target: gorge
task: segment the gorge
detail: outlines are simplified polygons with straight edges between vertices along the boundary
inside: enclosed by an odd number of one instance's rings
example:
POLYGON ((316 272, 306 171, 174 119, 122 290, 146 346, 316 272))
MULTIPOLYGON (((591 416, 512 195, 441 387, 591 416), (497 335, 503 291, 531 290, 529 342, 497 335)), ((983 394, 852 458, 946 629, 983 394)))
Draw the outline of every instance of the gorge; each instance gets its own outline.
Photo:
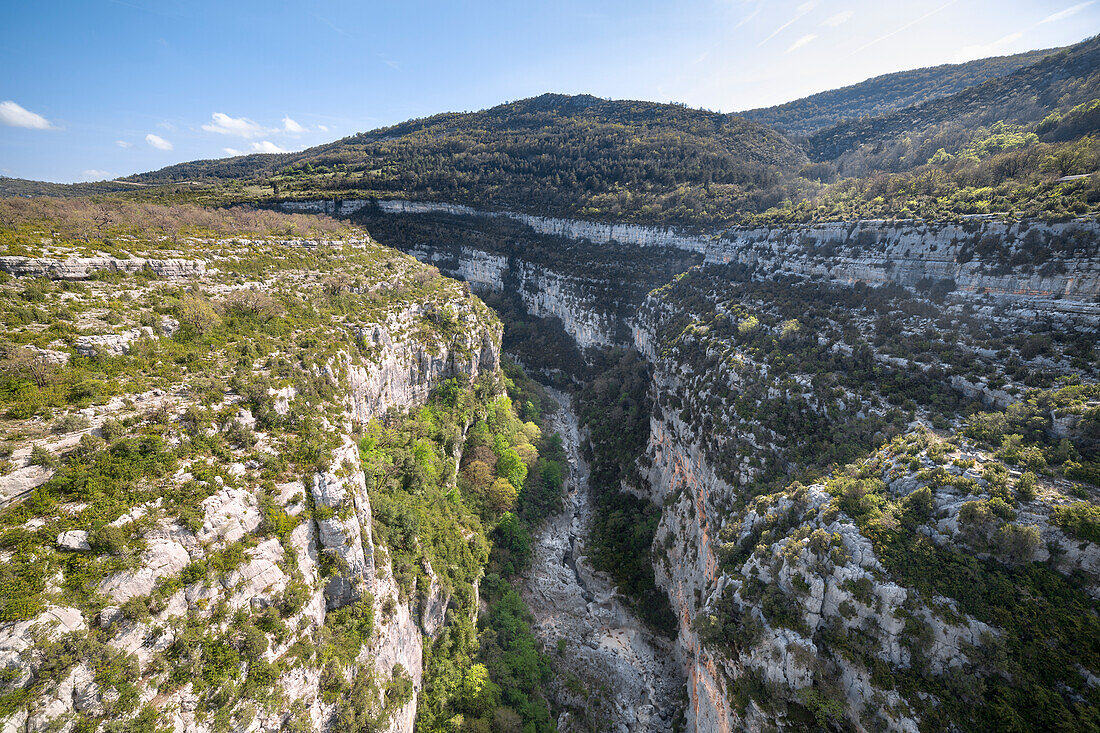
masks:
MULTIPOLYGON (((799 466, 797 436, 746 416, 729 387, 746 393, 755 381, 770 395, 796 395, 831 429, 862 436, 869 448, 880 436, 900 433, 897 450, 919 444, 921 471, 938 466, 923 456, 929 451, 952 458, 948 473, 988 483, 985 473, 957 469, 969 462, 998 463, 972 445, 936 449, 943 439, 914 429, 913 415, 934 426, 968 400, 1002 407, 1019 398, 1021 389, 997 366, 998 356, 978 343, 988 329, 1063 329, 1096 340, 1095 228, 1090 222, 1035 229, 1030 241, 1078 241, 1084 246, 1036 273, 1031 264, 1012 266, 1013 256, 1024 249, 1033 229, 980 221, 955 227, 875 223, 706 236, 634 227, 583 227, 577 222, 539 220, 531 229, 496 227, 495 219, 459 208, 380 203, 383 214, 361 220, 400 247, 485 293, 505 291, 546 328, 560 328, 582 349, 626 344, 651 363, 653 411, 639 473, 623 486, 664 508, 653 543, 656 583, 669 594, 678 618, 677 653, 688 674, 687 728, 712 731, 759 727, 782 711, 753 699, 751 684, 763 685, 765 700, 786 688, 788 723, 797 726, 796 708, 822 715, 821 676, 833 676, 829 694, 848 712, 898 730, 917 730, 922 718, 895 689, 879 687, 865 670, 874 666, 834 652, 844 634, 862 632, 887 664, 904 670, 915 665, 909 625, 894 620, 912 614, 927 628, 931 647, 919 651, 927 668, 939 675, 970 663, 965 650, 986 645, 996 629, 975 616, 937 609, 940 601, 889 580, 873 545, 851 520, 838 520, 822 485, 769 495, 765 504, 746 500, 782 461, 799 466), (828 328, 818 330, 810 347, 867 357, 921 394, 904 418, 893 395, 843 394, 834 404, 822 399, 823 380, 837 380, 830 372, 770 375, 776 364, 757 361, 735 345, 752 315, 742 313, 733 337, 711 330, 738 320, 738 307, 760 306, 776 323, 759 329, 830 321, 828 310, 802 302, 780 314, 767 299, 769 281, 816 304, 833 302, 862 316, 862 335, 828 328), (767 629, 739 659, 714 648, 712 623, 727 625, 732 602, 738 619, 755 606, 767 629), (761 546, 743 567, 730 566, 728 556, 751 550, 752 537, 797 510, 814 517, 771 539, 780 567, 759 564, 761 546), (793 601, 789 629, 775 622, 740 577, 779 586, 793 601), (914 355, 909 346, 931 318, 959 330, 952 350, 914 355), (665 259, 669 269, 688 264, 695 268, 661 287, 662 272, 649 281, 630 264, 665 259), (573 251, 568 272, 539 253, 573 251), (591 262, 581 259, 584 246, 599 242, 613 249, 604 248, 591 262), (895 322, 895 333, 875 333, 887 312, 895 322), (834 656, 833 671, 821 671, 822 654, 834 656), (622 284, 654 284, 648 296, 622 284), (731 286, 736 299, 724 305, 721 299, 731 286), (971 260, 958 256, 969 249, 980 253, 971 260), (879 305, 873 291, 890 291, 879 305), (702 258, 684 260, 685 249, 702 258)), ((1061 573, 1096 579, 1097 546, 1078 544, 1051 520, 1058 508, 1035 499, 1026 516, 1042 528, 1039 545, 1057 546, 1061 573)), ((982 546, 982 540, 965 532, 963 501, 949 483, 931 495, 927 515, 939 518, 938 543, 982 546)), ((1068 375, 1093 376, 1094 367, 1066 356, 1035 357, 1027 364, 1068 375)), ((896 496, 917 491, 927 479, 912 475, 889 481, 896 496)), ((339 211, 339 203, 296 203, 294 209, 339 211)), ((1053 410, 1054 420, 1073 425, 1080 418, 1053 410)), ((850 460, 860 449, 834 452, 834 460, 850 460)), ((1095 579, 1084 586, 1096 598, 1095 579)))
MULTIPOLYGON (((187 134, 238 135, 249 147, 105 182, 68 184, 0 178, 0 733, 654 733, 760 731, 955 733, 1100 730, 1100 37, 1060 48, 902 72, 740 115, 665 103, 546 93, 473 112, 440 113, 290 151, 262 137, 305 141, 330 129, 285 118, 278 128, 219 112, 187 134)), ((172 144, 150 132, 146 145, 167 155, 172 144)))

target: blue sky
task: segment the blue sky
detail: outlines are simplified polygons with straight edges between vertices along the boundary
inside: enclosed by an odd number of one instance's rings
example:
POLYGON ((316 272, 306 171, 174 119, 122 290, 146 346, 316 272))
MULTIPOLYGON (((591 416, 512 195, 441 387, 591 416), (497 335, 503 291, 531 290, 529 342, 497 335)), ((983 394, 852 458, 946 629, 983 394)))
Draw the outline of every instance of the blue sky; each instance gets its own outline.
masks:
POLYGON ((364 130, 443 111, 475 110, 548 91, 677 102, 726 112, 770 105, 892 71, 1073 43, 1100 31, 1100 1, 1064 0, 770 0, 699 0, 672 2, 578 0, 487 2, 401 0, 301 2, 96 0, 72 2, 0 0, 0 175, 66 182, 110 178, 196 158, 224 157, 234 152, 296 150, 364 130))

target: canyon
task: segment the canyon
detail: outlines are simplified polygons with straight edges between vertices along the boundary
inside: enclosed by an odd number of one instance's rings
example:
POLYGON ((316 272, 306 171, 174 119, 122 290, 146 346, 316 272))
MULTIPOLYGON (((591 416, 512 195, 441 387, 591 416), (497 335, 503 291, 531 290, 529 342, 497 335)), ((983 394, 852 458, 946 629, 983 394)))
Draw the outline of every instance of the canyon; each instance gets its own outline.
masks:
MULTIPOLYGON (((26 570, 28 593, 0 629, 0 663, 7 671, 4 731, 63 729, 137 708, 175 730, 320 730, 357 720, 367 729, 409 733, 425 720, 479 715, 481 661, 454 679, 446 651, 481 633, 486 647, 504 637, 483 625, 501 612, 482 593, 501 594, 502 561, 488 550, 491 528, 471 516, 409 542, 408 503, 453 507, 481 461, 531 454, 540 433, 560 435, 565 489, 561 504, 531 529, 530 563, 514 578, 545 673, 540 687, 559 731, 720 731, 822 727, 916 731, 965 714, 966 675, 1004 685, 994 660, 1015 659, 1018 628, 982 600, 1008 574, 1054 610, 1057 635, 1034 642, 1056 650, 1061 684, 1083 699, 1097 685, 1087 657, 1074 668, 1070 629, 1100 597, 1100 548, 1079 516, 1096 492, 1084 482, 1095 429, 1097 364, 1087 358, 1100 322, 1097 224, 1088 220, 1051 224, 974 220, 942 225, 873 221, 710 233, 483 212, 450 205, 385 201, 283 202, 288 213, 331 215, 367 227, 372 237, 179 239, 122 257, 47 248, 36 256, 0 258, 0 268, 36 302, 74 319, 74 334, 46 330, 7 359, 32 375, 129 365, 124 388, 75 381, 72 390, 102 391, 45 421, 36 408, 18 420, 1 487, 8 525, 4 563, 26 570), (669 627, 647 622, 591 534, 606 518, 608 492, 627 494, 656 515, 645 567, 669 611, 669 627), (108 456, 145 454, 160 456, 112 503, 82 478, 108 456), (542 428, 528 421, 540 408, 508 400, 499 380, 505 351, 544 384, 542 428), (612 414, 626 401, 642 408, 608 431, 593 415, 612 414), (198 343, 228 328, 241 328, 211 353, 198 343), (625 369, 644 370, 641 392, 627 395, 625 369), (624 463, 610 487, 604 470, 610 454, 624 463), (594 402, 588 387, 603 381, 612 402, 594 402), (969 572, 971 592, 944 581, 969 572), (234 661, 225 670, 206 661, 216 653, 234 661), (640 424, 641 441, 630 445, 621 437, 640 424), (50 571, 35 591, 36 562, 50 571), (70 660, 53 672, 50 655, 70 660)), ((488 711, 510 725, 521 705, 488 711)))
MULTIPOLYGON (((743 416, 722 394, 760 379, 774 395, 801 391, 823 415, 833 410, 807 389, 813 374, 769 382, 769 364, 748 362, 712 331, 713 322, 689 325, 696 314, 671 296, 678 289, 714 302, 718 312, 737 307, 719 304, 724 278, 745 283, 744 291, 778 280, 814 299, 899 285, 891 305, 869 307, 869 319, 929 305, 949 318, 971 323, 958 342, 980 373, 964 362, 901 355, 918 326, 902 325, 901 341, 875 342, 866 355, 889 371, 947 370, 947 388, 981 403, 1005 405, 1023 396, 1021 387, 998 387, 997 356, 980 344, 981 327, 1035 330, 1036 324, 1096 338, 1100 308, 1095 221, 1048 225, 982 220, 936 225, 890 222, 833 223, 802 228, 694 233, 633 225, 612 225, 491 212, 441 204, 343 201, 284 204, 284 208, 352 216, 375 204, 381 212, 358 220, 390 232, 409 227, 413 234, 396 245, 483 293, 504 292, 547 328, 561 328, 582 350, 620 345, 638 350, 653 367, 650 398, 656 405, 638 479, 623 486, 664 508, 653 548, 656 582, 669 594, 678 622, 675 647, 687 681, 686 725, 690 731, 798 727, 807 708, 821 720, 853 719, 891 730, 917 731, 923 717, 899 691, 868 674, 870 658, 900 670, 917 668, 909 624, 896 619, 914 617, 929 629, 930 646, 918 653, 930 674, 945 674, 970 663, 970 654, 1003 632, 976 617, 945 610, 910 587, 890 580, 874 548, 853 520, 835 516, 822 483, 767 497, 770 503, 746 502, 741 488, 763 475, 761 457, 789 455, 782 436, 743 416), (653 278, 651 292, 636 288, 630 262, 680 257, 694 255, 690 277, 669 286, 653 278), (793 511, 807 516, 737 567, 722 559, 793 511), (749 627, 764 626, 750 641, 716 644, 707 626, 733 605, 749 627), (784 628, 761 611, 760 584, 783 588, 799 621, 784 628), (860 633, 875 651, 857 663, 835 653, 836 635, 860 633), (521 223, 487 247, 469 243, 468 233, 502 217, 521 223), (1040 268, 1013 257, 1036 243, 1057 251, 1059 242, 1074 242, 1040 268), (575 243, 602 248, 591 261, 547 260, 549 245, 565 253, 575 243), (703 363, 714 363, 716 351, 734 354, 716 369, 699 371, 703 363), (420 235, 423 222, 430 222, 433 241, 420 235), (617 276, 604 257, 623 263, 617 276), (807 536, 825 545, 806 550, 807 536), (839 700, 840 708, 828 708, 824 698, 839 700)), ((566 599, 592 612, 591 593, 575 586, 557 560, 568 511, 549 523, 544 539, 558 537, 528 577, 528 600, 538 619, 549 604, 556 620, 566 599)), ((1100 572, 1096 545, 1077 542, 1053 521, 1064 485, 1027 508, 1046 546, 1059 547, 1061 572, 1089 579, 1084 588, 1095 599, 1100 572)), ((943 519, 935 537, 943 546, 980 547, 958 520, 966 492, 936 492, 929 513, 943 519)), ((836 403, 856 423, 889 415, 889 400, 850 394, 836 403)), ((637 694, 624 682, 611 717, 630 730, 662 729, 621 712, 637 694)), ((950 446, 957 464, 996 465, 992 455, 966 443, 950 446)), ((1095 376, 1056 356, 1030 361, 1037 368, 1095 376)), ((820 333, 818 340, 849 354, 860 342, 839 333, 820 333)), ((901 478, 891 475, 890 491, 901 497, 923 484, 913 474, 901 478)), ((953 470, 962 478, 984 482, 981 472, 953 470)), ((864 320, 868 346, 874 341, 874 320, 864 320)), ((584 675, 591 663, 578 659, 570 670, 584 675)), ((564 730, 585 729, 568 717, 559 720, 564 730)), ((919 454, 922 468, 935 467, 926 452, 919 454)), ((1081 413, 1054 418, 1076 423, 1081 413)), ((739 302, 771 306, 750 296, 739 302)), ((588 623, 603 624, 601 610, 588 623)), ((1048 558, 1040 548, 1028 557, 1048 558)))

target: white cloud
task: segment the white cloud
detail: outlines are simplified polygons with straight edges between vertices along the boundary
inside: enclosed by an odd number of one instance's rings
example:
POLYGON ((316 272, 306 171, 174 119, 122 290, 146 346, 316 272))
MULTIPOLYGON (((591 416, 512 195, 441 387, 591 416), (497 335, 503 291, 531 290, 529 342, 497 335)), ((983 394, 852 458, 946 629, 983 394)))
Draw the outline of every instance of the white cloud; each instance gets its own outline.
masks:
POLYGON ((116 140, 115 143, 119 148, 127 149, 133 147, 133 144, 127 141, 121 140, 116 140))
POLYGON ((111 174, 105 171, 94 169, 88 169, 83 171, 82 177, 87 180, 106 180, 112 178, 111 174))
POLYGON ((288 151, 269 141, 264 141, 256 142, 251 144, 252 151, 258 153, 284 153, 288 151))
POLYGON ((157 124, 158 128, 171 131, 175 130, 175 126, 171 122, 164 121, 157 124))
POLYGON ((216 112, 212 114, 212 123, 202 124, 202 129, 208 132, 239 136, 247 139, 265 134, 268 130, 258 124, 246 118, 233 118, 224 113, 216 112))
POLYGON ((803 36, 796 40, 786 51, 788 53, 792 52, 806 45, 815 39, 817 36, 811 33, 803 36))
POLYGON ((809 0, 798 6, 793 17, 774 31, 767 37, 757 44, 758 47, 762 46, 788 27, 792 25, 816 7, 816 0, 809 0))
POLYGON ((837 27, 850 20, 853 16, 853 12, 850 10, 845 10, 831 16, 824 21, 824 25, 831 27, 837 27))
POLYGON ((234 157, 247 154, 246 152, 233 148, 227 147, 222 149, 230 156, 234 157))
POLYGON ((327 132, 330 130, 329 129, 326 125, 318 124, 317 129, 323 132, 327 132))
POLYGON ((0 124, 15 127, 20 127, 34 129, 52 129, 53 127, 49 121, 40 115, 26 109, 13 101, 0 102, 0 124))
POLYGON ((283 123, 283 131, 294 134, 298 134, 306 132, 306 128, 301 125, 288 116, 285 116, 282 121, 283 123))
POLYGON ((173 150, 173 144, 157 135, 151 133, 146 135, 145 139, 148 144, 157 149, 167 151, 173 150))
POLYGON ((1090 0, 1087 2, 1080 3, 1050 15, 1041 20, 1038 24, 1045 24, 1060 21, 1073 15, 1085 8, 1093 4, 1094 0, 1090 0))

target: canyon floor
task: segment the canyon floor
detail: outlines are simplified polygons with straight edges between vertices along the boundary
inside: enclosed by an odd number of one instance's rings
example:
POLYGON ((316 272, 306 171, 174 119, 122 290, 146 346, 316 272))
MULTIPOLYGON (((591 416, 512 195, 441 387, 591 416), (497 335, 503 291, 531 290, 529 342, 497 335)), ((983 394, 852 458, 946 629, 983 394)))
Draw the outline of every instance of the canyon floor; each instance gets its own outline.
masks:
POLYGON ((588 481, 588 468, 580 449, 582 437, 569 395, 547 389, 560 406, 549 422, 562 438, 569 464, 564 505, 560 512, 550 517, 534 538, 532 565, 524 578, 523 595, 536 620, 535 631, 551 654, 558 675, 551 688, 563 710, 557 722, 561 731, 670 731, 683 705, 684 677, 673 642, 648 629, 616 595, 614 584, 606 574, 593 569, 585 554, 585 541, 593 510, 588 481))

